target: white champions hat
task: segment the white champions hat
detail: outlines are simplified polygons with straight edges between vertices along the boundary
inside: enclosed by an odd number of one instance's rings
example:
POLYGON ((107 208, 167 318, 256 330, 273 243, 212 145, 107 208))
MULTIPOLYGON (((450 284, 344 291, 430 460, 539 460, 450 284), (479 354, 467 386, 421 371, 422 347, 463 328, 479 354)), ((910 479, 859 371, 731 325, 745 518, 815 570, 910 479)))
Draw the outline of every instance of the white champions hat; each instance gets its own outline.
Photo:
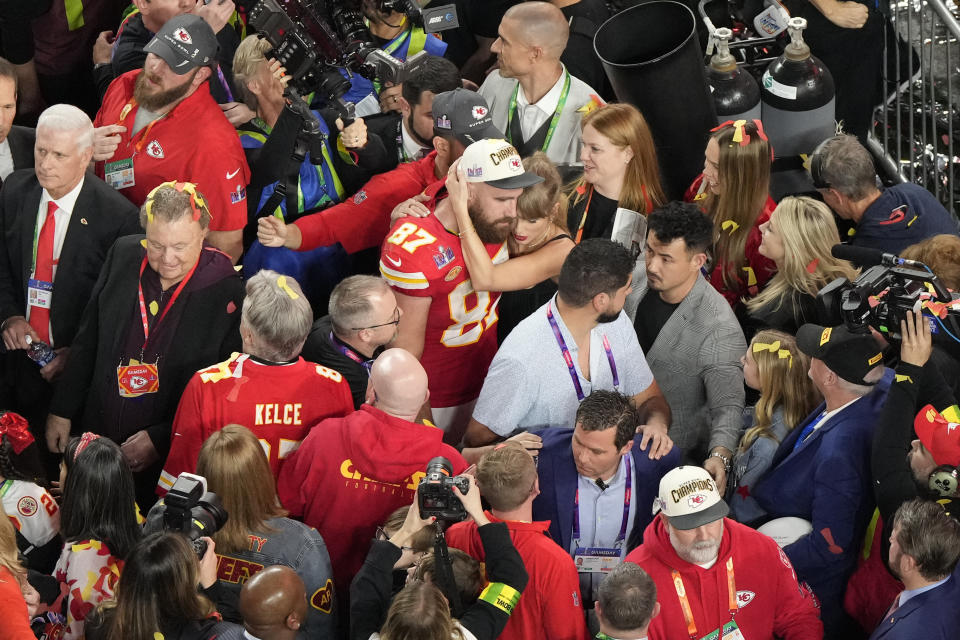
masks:
POLYGON ((661 512, 669 518, 670 525, 676 529, 685 530, 693 529, 726 517, 730 510, 718 491, 715 483, 707 471, 700 467, 689 465, 678 467, 665 474, 660 481, 658 497, 654 500, 653 513, 661 512))
POLYGON ((500 189, 512 189, 529 187, 543 181, 542 177, 532 172, 525 171, 519 153, 510 143, 502 139, 483 139, 469 145, 465 150, 460 160, 460 165, 463 169, 466 182, 483 182, 500 189))

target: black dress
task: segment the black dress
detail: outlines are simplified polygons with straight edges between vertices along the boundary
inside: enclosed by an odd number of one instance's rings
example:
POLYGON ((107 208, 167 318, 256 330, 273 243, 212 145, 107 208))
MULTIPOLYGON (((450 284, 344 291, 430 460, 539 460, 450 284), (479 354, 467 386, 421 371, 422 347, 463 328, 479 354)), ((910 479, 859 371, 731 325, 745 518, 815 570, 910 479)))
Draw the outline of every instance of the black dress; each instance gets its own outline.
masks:
MULTIPOLYGON (((512 329, 524 319, 533 313, 551 299, 558 289, 552 278, 548 278, 533 286, 523 290, 504 292, 501 297, 498 309, 498 340, 501 345, 512 329)), ((553 242, 564 238, 573 240, 568 234, 559 234, 543 244, 541 248, 553 242)))

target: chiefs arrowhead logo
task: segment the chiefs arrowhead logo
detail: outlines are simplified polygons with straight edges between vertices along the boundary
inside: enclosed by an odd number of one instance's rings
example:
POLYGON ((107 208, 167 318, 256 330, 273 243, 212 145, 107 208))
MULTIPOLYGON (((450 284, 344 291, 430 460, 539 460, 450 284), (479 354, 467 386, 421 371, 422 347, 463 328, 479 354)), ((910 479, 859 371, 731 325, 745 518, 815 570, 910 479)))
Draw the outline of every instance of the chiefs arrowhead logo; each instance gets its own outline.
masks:
POLYGON ((477 105, 472 108, 472 114, 475 119, 479 120, 486 116, 488 112, 487 108, 481 105, 477 105))
POLYGON ((183 28, 179 27, 174 31, 173 35, 178 41, 189 44, 192 44, 192 39, 189 33, 183 28))
POLYGON ((754 599, 756 594, 754 592, 745 590, 737 591, 737 600, 738 608, 743 608, 748 604, 754 599))
POLYGON ((687 501, 689 507, 696 509, 700 507, 705 501, 704 496, 699 494, 694 494, 689 497, 687 501))
POLYGON ((515 170, 522 170, 522 163, 519 157, 513 157, 510 161, 510 167, 515 170))
POLYGON ((154 158, 160 159, 165 157, 162 147, 157 140, 153 140, 147 145, 146 150, 146 154, 154 158))
POLYGON ((137 390, 145 386, 148 382, 146 378, 139 376, 132 376, 130 379, 130 387, 135 390, 137 390))

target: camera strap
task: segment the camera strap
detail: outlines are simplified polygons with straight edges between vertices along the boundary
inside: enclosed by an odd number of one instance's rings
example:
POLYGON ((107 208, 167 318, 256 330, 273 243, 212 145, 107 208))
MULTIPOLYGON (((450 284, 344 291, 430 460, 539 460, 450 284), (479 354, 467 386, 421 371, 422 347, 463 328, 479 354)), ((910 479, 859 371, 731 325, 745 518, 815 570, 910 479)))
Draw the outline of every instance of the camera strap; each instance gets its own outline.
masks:
POLYGON ((435 562, 434 579, 441 592, 447 597, 450 607, 452 618, 460 618, 463 613, 463 608, 459 591, 456 585, 448 548, 440 521, 434 524, 435 529, 434 546, 435 562))

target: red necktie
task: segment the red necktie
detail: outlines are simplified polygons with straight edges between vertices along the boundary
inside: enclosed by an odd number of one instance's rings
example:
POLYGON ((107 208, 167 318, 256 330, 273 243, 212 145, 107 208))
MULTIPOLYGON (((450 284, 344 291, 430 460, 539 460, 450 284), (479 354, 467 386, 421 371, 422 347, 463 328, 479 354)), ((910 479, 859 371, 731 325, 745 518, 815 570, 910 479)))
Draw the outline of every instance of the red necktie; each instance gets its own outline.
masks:
MULTIPOLYGON (((52 283, 53 281, 55 222, 55 213, 58 207, 51 199, 48 203, 48 211, 38 239, 36 261, 34 277, 37 280, 52 283)), ((49 327, 50 309, 32 305, 29 323, 37 333, 43 342, 50 344, 49 327)))

